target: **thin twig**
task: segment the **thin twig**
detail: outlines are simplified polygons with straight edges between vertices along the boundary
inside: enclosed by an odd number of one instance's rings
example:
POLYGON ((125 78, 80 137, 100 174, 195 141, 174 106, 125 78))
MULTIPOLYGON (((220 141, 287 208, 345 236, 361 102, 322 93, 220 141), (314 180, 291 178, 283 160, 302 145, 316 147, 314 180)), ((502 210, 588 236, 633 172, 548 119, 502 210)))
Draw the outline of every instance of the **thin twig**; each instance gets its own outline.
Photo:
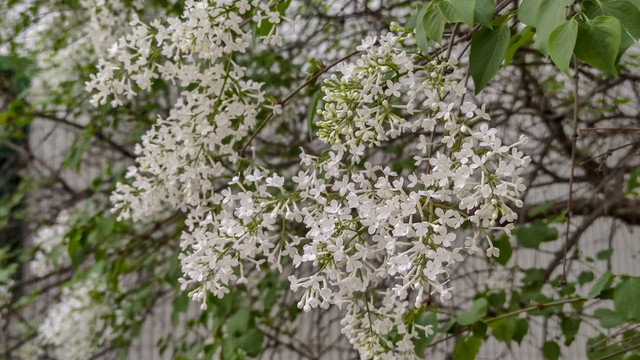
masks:
POLYGON ((640 131, 640 128, 620 127, 615 128, 609 127, 603 127, 601 128, 583 128, 579 129, 579 132, 604 131, 612 131, 612 132, 616 131, 631 132, 635 132, 640 131))
POLYGON ((569 183, 569 193, 567 203, 565 236, 565 240, 563 250, 563 270, 561 284, 566 282, 567 263, 566 260, 569 240, 569 235, 571 219, 571 208, 573 197, 573 188, 575 165, 576 149, 576 145, 578 137, 578 105, 579 101, 578 90, 578 81, 579 77, 578 68, 578 62, 577 58, 574 58, 574 93, 573 116, 573 125, 574 133, 571 138, 571 169, 569 183))
MULTIPOLYGON (((517 310, 484 320, 482 321, 486 324, 488 324, 511 317, 516 316, 520 314, 538 310, 539 311, 552 307, 567 304, 578 302, 586 301, 588 300, 584 298, 581 297, 577 298, 573 298, 555 301, 556 302, 542 303, 538 303, 535 305, 525 308, 517 310)), ((431 347, 440 343, 444 342, 469 330, 468 326, 457 331, 453 334, 447 335, 447 336, 429 344, 427 347, 431 347)))
POLYGON ((458 23, 456 23, 453 28, 452 33, 449 40, 446 55, 446 59, 449 59, 453 48, 454 43, 458 28, 458 23))
POLYGON ((636 144, 640 143, 640 139, 636 141, 632 142, 613 148, 609 149, 607 152, 600 154, 588 159, 581 162, 580 165, 582 165, 586 163, 587 162, 597 159, 601 157, 606 157, 611 156, 613 152, 617 151, 636 144))
POLYGON ((636 345, 623 349, 598 359, 596 360, 605 360, 613 358, 617 356, 618 355, 623 354, 635 349, 640 348, 640 344, 636 344, 636 345))

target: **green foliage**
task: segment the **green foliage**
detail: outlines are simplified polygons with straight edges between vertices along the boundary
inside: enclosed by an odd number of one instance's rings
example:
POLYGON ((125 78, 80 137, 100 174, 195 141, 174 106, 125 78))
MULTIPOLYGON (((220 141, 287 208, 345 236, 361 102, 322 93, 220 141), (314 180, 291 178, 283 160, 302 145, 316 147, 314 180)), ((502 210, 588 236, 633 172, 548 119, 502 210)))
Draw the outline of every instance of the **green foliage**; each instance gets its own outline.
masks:
POLYGON ((470 308, 464 312, 458 315, 456 319, 457 323, 461 325, 470 325, 481 319, 486 315, 487 311, 488 303, 486 298, 481 297, 473 301, 470 308))
POLYGON ((579 330, 582 319, 576 316, 561 316, 561 329, 563 334, 565 338, 564 345, 569 346, 574 340, 579 330))
POLYGON ((536 22, 539 8, 542 0, 523 0, 518 10, 518 19, 523 23, 532 27, 536 27, 536 22))
POLYGON ((614 328, 623 324, 629 321, 625 317, 610 309, 604 308, 599 308, 594 311, 594 317, 599 320, 601 326, 606 329, 614 328))
POLYGON ((560 25, 565 22, 567 12, 567 8, 573 4, 575 0, 542 0, 536 10, 536 18, 535 22, 536 32, 535 46, 543 55, 547 56, 549 53, 548 46, 551 33, 560 25))
POLYGON ((605 272, 593 286, 589 292, 586 298, 591 299, 598 297, 605 290, 609 288, 614 278, 614 274, 609 271, 605 272))
POLYGON ((517 238, 519 244, 527 248, 537 249, 541 243, 556 240, 558 236, 558 230, 550 226, 542 220, 534 220, 529 226, 519 227, 514 232, 517 238))
POLYGON ((495 0, 476 0, 475 9, 475 22, 487 27, 492 27, 493 16, 495 11, 495 0))
POLYGON ((478 93, 486 86, 499 69, 505 57, 509 45, 510 33, 508 27, 502 25, 497 26, 492 29, 486 28, 475 33, 472 38, 469 58, 470 66, 470 70, 476 87, 475 92, 478 93))
POLYGON ((454 347, 452 354, 453 360, 473 360, 475 359, 480 347, 482 344, 482 338, 474 336, 470 336, 462 341, 458 342, 454 347))
POLYGON ((442 43, 442 38, 444 30, 446 20, 444 16, 441 12, 438 7, 434 6, 429 6, 427 10, 422 18, 422 27, 427 37, 437 43, 442 43))
POLYGON ((576 56, 581 60, 592 66, 610 73, 617 77, 616 60, 621 41, 621 30, 620 23, 616 18, 609 16, 598 16, 592 19, 585 19, 585 21, 579 24, 578 31, 578 35, 574 51, 576 56))
POLYGON ((419 331, 419 337, 413 340, 414 345, 416 353, 419 357, 424 357, 426 349, 436 336, 438 328, 438 322, 437 315, 432 312, 427 312, 421 311, 416 319, 415 323, 424 326, 431 326, 434 331, 431 335, 427 335, 424 331, 419 331))
POLYGON ((461 22, 471 26, 473 25, 474 21, 475 8, 476 0, 441 0, 437 3, 439 8, 446 19, 452 22, 461 22))
POLYGON ((616 312, 623 316, 628 320, 635 321, 640 321, 640 306, 638 306, 640 299, 640 277, 626 277, 615 287, 613 298, 614 305, 616 312))
POLYGON ((547 341, 543 344, 542 348, 542 352, 546 360, 558 360, 560 356, 560 348, 558 344, 554 341, 547 341))
POLYGON ((587 0, 582 3, 582 9, 588 17, 592 19, 598 16, 610 16, 616 18, 620 24, 621 40, 618 52, 618 57, 628 49, 633 44, 637 42, 640 37, 640 12, 634 4, 625 0, 603 1, 587 0))
POLYGON ((627 184, 627 189, 624 193, 624 195, 630 195, 638 197, 640 193, 636 190, 640 188, 640 167, 637 167, 630 172, 630 176, 628 181, 627 184))
POLYGON ((578 33, 578 23, 573 19, 572 19, 563 23, 554 29, 549 36, 549 45, 548 43, 549 53, 551 58, 559 69, 569 76, 571 76, 569 69, 569 65, 571 60, 578 33))
POLYGON ((505 233, 499 237, 493 240, 493 244, 496 248, 500 249, 500 254, 497 258, 493 258, 496 262, 502 265, 506 265, 511 257, 513 252, 513 249, 511 245, 510 239, 505 233))

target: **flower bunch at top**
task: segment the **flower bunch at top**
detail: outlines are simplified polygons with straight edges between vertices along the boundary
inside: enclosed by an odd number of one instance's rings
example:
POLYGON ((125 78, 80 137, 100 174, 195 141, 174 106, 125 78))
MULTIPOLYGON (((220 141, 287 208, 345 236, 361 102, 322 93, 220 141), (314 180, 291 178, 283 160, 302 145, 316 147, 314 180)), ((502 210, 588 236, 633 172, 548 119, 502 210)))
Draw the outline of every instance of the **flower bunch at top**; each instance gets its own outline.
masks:
MULTIPOLYGON (((246 69, 234 62, 233 53, 244 52, 249 45, 250 35, 243 28, 243 15, 253 14, 253 20, 273 23, 280 22, 279 13, 274 11, 272 2, 219 0, 214 2, 187 1, 182 18, 169 18, 168 26, 155 20, 149 26, 136 19, 133 33, 121 39, 111 50, 113 61, 101 61, 100 72, 87 84, 88 90, 97 90, 91 102, 105 105, 109 97, 113 106, 121 105, 123 96, 130 97, 135 95, 133 81, 140 90, 149 90, 155 78, 179 85, 180 94, 168 117, 158 119, 157 124, 144 135, 141 143, 136 149, 138 165, 128 170, 129 185, 119 184, 112 200, 121 211, 120 217, 137 220, 155 216, 168 208, 186 211, 196 222, 206 219, 206 210, 216 203, 212 200, 217 191, 216 184, 231 175, 227 164, 237 162, 236 148, 240 142, 256 124, 259 112, 264 109, 279 112, 281 108, 266 99, 259 83, 245 79, 246 69)), ((277 32, 273 31, 267 37, 277 36, 277 32)))

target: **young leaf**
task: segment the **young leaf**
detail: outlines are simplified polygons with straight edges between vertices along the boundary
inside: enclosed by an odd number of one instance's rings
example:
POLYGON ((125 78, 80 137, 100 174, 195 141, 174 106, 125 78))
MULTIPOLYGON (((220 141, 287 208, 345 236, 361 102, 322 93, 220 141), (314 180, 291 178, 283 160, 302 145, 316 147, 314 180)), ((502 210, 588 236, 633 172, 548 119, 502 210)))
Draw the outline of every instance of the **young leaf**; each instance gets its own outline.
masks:
POLYGON ((575 55, 581 60, 594 67, 611 73, 617 77, 616 60, 621 41, 621 30, 620 23, 616 18, 609 16, 598 16, 591 20, 587 19, 584 22, 579 24, 577 41, 574 50, 575 55))
POLYGON ((519 20, 523 23, 530 26, 536 26, 536 16, 538 12, 539 7, 542 0, 523 0, 522 3, 518 9, 518 13, 517 15, 519 20))
POLYGON ((629 277, 615 287, 613 299, 616 312, 630 320, 635 321, 640 320, 640 306, 638 306, 640 299, 640 277, 629 277))
POLYGON ((457 320, 458 324, 466 326, 472 324, 477 321, 481 319, 486 315, 488 304, 486 298, 479 298, 474 300, 470 308, 466 311, 458 315, 457 320))
POLYGON ((493 17, 495 10, 495 0, 476 0, 475 11, 475 22, 476 22, 490 28, 492 27, 492 23, 493 17))
POLYGON ((449 21, 454 22, 462 22, 470 26, 473 26, 475 9, 475 4, 476 0, 445 0, 438 3, 438 6, 444 15, 449 21))
POLYGON ((533 37, 535 33, 533 27, 527 26, 519 33, 512 36, 509 42, 509 46, 505 56, 505 63, 504 61, 505 66, 510 64, 514 56, 516 51, 523 45, 529 42, 533 37))
POLYGON ((542 0, 538 9, 535 26, 536 28, 536 35, 535 46, 540 52, 546 56, 548 55, 548 46, 550 34, 556 28, 566 20, 567 7, 573 4, 575 0, 542 0))
POLYGON ((488 83, 498 70, 505 56, 508 47, 510 35, 509 29, 503 25, 492 29, 486 28, 476 32, 473 36, 471 41, 470 58, 470 71, 474 81, 476 94, 480 92, 488 83))
POLYGON ((432 6, 426 13, 423 18, 423 23, 424 31, 427 37, 433 40, 439 44, 442 42, 442 38, 444 30, 446 20, 444 16, 441 12, 437 6, 432 6))
POLYGON ((560 70, 564 72, 567 76, 571 77, 569 66, 578 34, 578 23, 573 19, 565 22, 552 31, 550 35, 548 47, 550 56, 552 60, 560 70))

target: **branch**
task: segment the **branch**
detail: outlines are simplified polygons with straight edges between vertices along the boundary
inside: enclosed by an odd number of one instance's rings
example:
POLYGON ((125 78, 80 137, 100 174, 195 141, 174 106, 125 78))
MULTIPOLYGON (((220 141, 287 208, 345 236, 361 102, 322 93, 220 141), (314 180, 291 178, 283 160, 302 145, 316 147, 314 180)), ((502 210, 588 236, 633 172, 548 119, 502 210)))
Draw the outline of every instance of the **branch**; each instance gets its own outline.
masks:
MULTIPOLYGON (((335 61, 319 71, 309 78, 301 85, 293 91, 282 100, 278 101, 276 104, 283 105, 287 102, 294 96, 314 81, 321 75, 328 71, 330 69, 342 62, 361 52, 359 51, 354 51, 339 59, 335 61)), ((271 113, 258 127, 249 139, 242 148, 237 152, 242 156, 243 156, 247 148, 257 135, 271 119, 275 116, 275 112, 271 112, 271 113)))

